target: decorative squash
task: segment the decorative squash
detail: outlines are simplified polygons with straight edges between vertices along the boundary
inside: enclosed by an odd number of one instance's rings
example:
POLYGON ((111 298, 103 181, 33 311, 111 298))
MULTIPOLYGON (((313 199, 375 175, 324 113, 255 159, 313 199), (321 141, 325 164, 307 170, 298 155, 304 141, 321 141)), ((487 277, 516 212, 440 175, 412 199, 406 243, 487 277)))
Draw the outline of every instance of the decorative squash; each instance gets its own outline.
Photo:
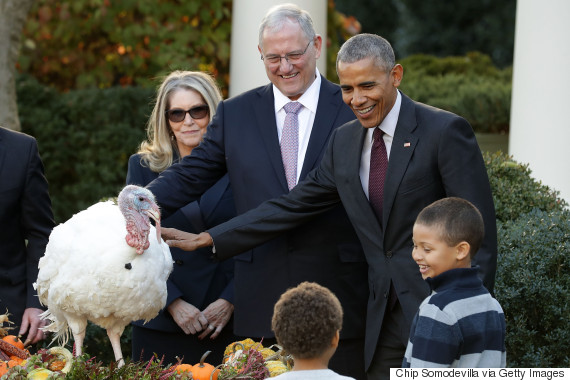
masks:
POLYGON ((193 367, 192 365, 188 364, 179 364, 175 366, 174 370, 179 374, 186 372, 191 372, 193 367))
POLYGON ((48 366, 48 369, 55 371, 59 371, 63 373, 68 373, 73 363, 73 355, 69 350, 64 347, 53 347, 48 350, 48 353, 57 357, 57 359, 48 366))
POLYGON ((287 365, 280 360, 269 360, 264 362, 266 367, 269 371, 270 377, 274 377, 289 371, 287 365))
POLYGON ((206 357, 212 352, 207 350, 201 358, 199 363, 194 365, 191 370, 192 374, 194 380, 217 380, 219 370, 217 370, 214 366, 210 364, 205 362, 206 357))
POLYGON ((0 377, 7 373, 8 371, 8 369, 7 362, 1 361, 0 362, 0 377))
POLYGON ((42 368, 38 368, 33 370, 28 373, 27 378, 29 380, 44 380, 48 378, 53 372, 47 369, 42 368))

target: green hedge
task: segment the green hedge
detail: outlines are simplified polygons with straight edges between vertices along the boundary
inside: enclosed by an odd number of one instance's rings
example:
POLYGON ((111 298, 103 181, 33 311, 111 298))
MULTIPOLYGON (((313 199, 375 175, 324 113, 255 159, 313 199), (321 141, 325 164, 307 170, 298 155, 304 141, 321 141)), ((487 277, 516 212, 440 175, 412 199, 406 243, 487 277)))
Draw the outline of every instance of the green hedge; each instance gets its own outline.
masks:
POLYGON ((570 213, 567 209, 548 212, 537 208, 515 220, 498 224, 499 250, 497 280, 495 294, 504 309, 507 325, 507 362, 510 367, 537 368, 560 367, 570 368, 570 213))
POLYGON ((570 367, 570 214, 567 203, 559 198, 558 193, 532 178, 530 169, 502 153, 485 153, 484 157, 491 184, 497 217, 498 241, 498 265, 495 290, 495 295, 505 311, 507 331, 506 343, 507 349, 507 366, 512 367, 570 367))
POLYGON ((116 196, 125 183, 128 159, 145 137, 145 123, 151 111, 151 104, 154 90, 136 87, 82 90, 61 94, 52 89, 41 85, 32 77, 19 77, 17 85, 19 113, 23 132, 36 136, 49 183, 55 218, 58 223, 63 222, 79 211, 103 198, 116 196))
POLYGON ((462 116, 468 120, 476 132, 491 133, 508 133, 510 120, 511 87, 512 69, 499 70, 493 64, 489 57, 480 53, 473 52, 461 57, 451 57, 439 58, 422 54, 410 56, 400 61, 404 69, 404 76, 400 89, 413 99, 430 105, 450 111, 462 116))
POLYGON ((488 174, 493 194, 497 220, 504 222, 511 220, 515 220, 534 209, 537 209, 549 212, 560 210, 568 206, 566 202, 558 197, 560 193, 533 179, 528 165, 516 162, 512 158, 501 152, 491 153, 486 152, 484 155, 488 174))

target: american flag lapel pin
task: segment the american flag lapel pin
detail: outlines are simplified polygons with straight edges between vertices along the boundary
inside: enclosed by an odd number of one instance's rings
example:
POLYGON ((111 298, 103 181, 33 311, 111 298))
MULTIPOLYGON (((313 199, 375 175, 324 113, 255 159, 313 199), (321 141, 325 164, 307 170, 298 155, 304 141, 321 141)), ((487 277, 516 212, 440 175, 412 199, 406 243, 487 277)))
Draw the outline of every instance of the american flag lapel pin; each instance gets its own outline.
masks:
POLYGON ((410 147, 411 145, 411 143, 409 142, 405 142, 404 145, 405 149, 406 147, 410 147))

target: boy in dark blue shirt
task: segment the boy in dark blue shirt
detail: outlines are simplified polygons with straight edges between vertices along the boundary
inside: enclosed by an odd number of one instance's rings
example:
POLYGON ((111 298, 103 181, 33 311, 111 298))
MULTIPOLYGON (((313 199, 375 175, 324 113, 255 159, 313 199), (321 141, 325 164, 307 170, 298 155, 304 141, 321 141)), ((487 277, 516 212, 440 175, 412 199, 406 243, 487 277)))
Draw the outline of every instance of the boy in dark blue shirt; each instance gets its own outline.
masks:
POLYGON ((428 282, 432 292, 422 303, 413 321, 408 344, 403 362, 403 367, 474 367, 493 368, 506 366, 505 335, 505 320, 502 308, 482 284, 477 275, 477 268, 471 268, 471 260, 479 248, 483 239, 484 231, 483 220, 478 210, 468 201, 458 198, 444 198, 429 205, 420 212, 413 228, 413 238, 414 246, 412 255, 424 280, 428 282))

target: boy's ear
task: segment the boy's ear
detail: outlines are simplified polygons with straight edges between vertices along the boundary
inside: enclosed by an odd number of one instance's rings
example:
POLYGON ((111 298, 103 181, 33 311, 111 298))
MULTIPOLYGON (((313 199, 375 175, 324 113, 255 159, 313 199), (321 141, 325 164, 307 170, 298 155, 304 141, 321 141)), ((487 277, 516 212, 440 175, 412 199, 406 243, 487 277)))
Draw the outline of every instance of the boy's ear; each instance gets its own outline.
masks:
POLYGON ((457 251, 456 258, 457 261, 461 261, 471 258, 469 257, 470 249, 470 244, 465 241, 461 241, 456 247, 457 251))
POLYGON ((331 346, 337 348, 339 343, 340 335, 339 330, 337 330, 331 342, 331 346))

